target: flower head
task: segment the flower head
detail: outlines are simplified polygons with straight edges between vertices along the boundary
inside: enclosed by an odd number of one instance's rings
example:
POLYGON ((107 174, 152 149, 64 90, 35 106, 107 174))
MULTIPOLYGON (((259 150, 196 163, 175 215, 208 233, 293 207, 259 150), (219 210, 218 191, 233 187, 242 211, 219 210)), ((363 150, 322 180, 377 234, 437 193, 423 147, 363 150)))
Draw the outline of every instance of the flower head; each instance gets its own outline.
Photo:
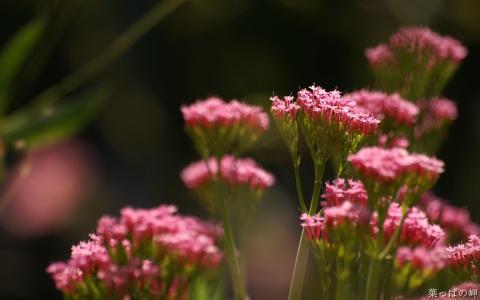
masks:
POLYGON ((339 128, 344 128, 347 132, 368 135, 374 132, 377 128, 380 121, 376 118, 369 114, 364 112, 356 106, 356 102, 349 98, 341 97, 341 93, 335 90, 329 92, 318 86, 311 86, 310 89, 304 89, 299 91, 297 101, 302 110, 311 120, 323 123, 327 126, 339 128))
POLYGON ((449 235, 449 239, 454 240, 457 238, 466 238, 472 234, 480 234, 480 227, 471 220, 469 212, 464 208, 459 208, 451 205, 444 200, 436 196, 430 192, 426 192, 421 199, 420 204, 431 222, 434 222, 438 224, 447 231, 449 235))
MULTIPOLYGON (((409 192, 415 195, 419 195, 432 186, 443 171, 444 163, 438 159, 421 154, 411 153, 402 148, 392 148, 388 149, 377 147, 365 147, 355 154, 350 155, 348 159, 354 168, 361 176, 367 187, 369 194, 376 190, 388 194, 394 193, 402 186, 406 184, 409 192)), ((375 201, 375 199, 370 200, 375 201)))
POLYGON ((341 204, 346 201, 366 206, 368 201, 367 193, 363 184, 361 181, 349 179, 350 180, 346 180, 342 178, 337 178, 331 183, 326 183, 325 188, 325 193, 321 196, 326 201, 322 204, 325 206, 336 206, 341 204))
POLYGON ((459 64, 467 55, 467 49, 457 40, 448 36, 443 36, 425 27, 412 27, 402 27, 391 36, 388 42, 367 50, 366 55, 374 72, 377 84, 383 90, 391 92, 396 91, 408 99, 415 100, 440 94, 443 88, 457 68, 459 64))
POLYGON ((447 247, 449 265, 457 269, 461 269, 465 270, 471 274, 478 274, 478 263, 480 260, 480 239, 478 235, 471 235, 466 243, 462 243, 455 246, 447 247))
POLYGON ((346 95, 346 97, 350 97, 355 100, 358 105, 378 117, 382 117, 388 118, 400 124, 411 125, 415 123, 419 110, 416 105, 404 99, 398 93, 388 94, 378 91, 359 90, 346 95))
POLYGON ((140 209, 124 208, 119 219, 108 217, 102 218, 98 224, 97 235, 91 235, 89 240, 72 247, 71 258, 66 262, 55 263, 50 265, 47 270, 55 281, 57 288, 67 295, 86 294, 90 296, 101 294, 100 298, 110 298, 123 299, 122 297, 133 294, 142 295, 146 297, 165 297, 165 299, 175 299, 184 293, 193 278, 186 275, 188 270, 195 270, 199 275, 218 266, 223 256, 218 243, 222 232, 214 225, 192 217, 186 217, 178 215, 174 206, 163 205, 153 209, 140 209))
MULTIPOLYGON (((435 224, 429 223, 428 219, 424 212, 417 207, 413 207, 409 211, 405 219, 401 230, 400 239, 400 243, 411 245, 422 245, 429 248, 439 245, 442 245, 445 241, 445 233, 441 227, 435 224)), ((400 226, 401 220, 402 210, 398 203, 391 203, 388 209, 386 218, 383 225, 384 234, 387 240, 393 235, 398 226, 400 226)), ((376 229, 376 215, 372 221, 374 232, 376 229)))
POLYGON ((244 199, 258 199, 266 189, 270 187, 274 184, 275 180, 274 176, 260 167, 254 160, 249 158, 241 159, 234 158, 233 156, 224 156, 221 160, 220 170, 219 171, 217 159, 211 158, 206 161, 199 161, 191 164, 182 171, 181 177, 185 185, 196 193, 198 197, 207 208, 213 213, 217 210, 215 200, 212 196, 212 191, 215 187, 216 179, 219 179, 231 189, 233 195, 243 195, 241 202, 244 210, 251 206, 244 199))
POLYGON ((370 219, 371 213, 367 207, 363 205, 355 204, 348 201, 344 201, 341 205, 328 207, 324 209, 324 216, 326 225, 334 228, 343 224, 346 223, 356 226, 367 225, 370 219))
POLYGON ((317 215, 315 215, 311 216, 305 213, 303 213, 300 218, 301 222, 301 227, 305 229, 306 237, 311 240, 316 240, 327 237, 326 236, 325 223, 325 221, 324 217, 317 215))
POLYGON ((223 155, 230 152, 242 150, 252 145, 264 131, 268 130, 269 124, 269 119, 267 114, 258 106, 253 106, 234 100, 227 102, 219 98, 213 97, 204 100, 200 100, 190 105, 180 107, 185 121, 185 126, 187 130, 201 154, 204 156, 213 154, 218 155, 223 155))
POLYGON ((400 49, 403 51, 410 53, 418 53, 427 52, 432 55, 431 59, 445 60, 449 60, 455 63, 458 63, 465 58, 467 54, 467 50, 460 42, 453 38, 448 36, 442 36, 425 27, 418 27, 413 26, 409 27, 404 27, 391 36, 389 43, 390 47, 395 50, 400 49))
POLYGON ((290 96, 285 96, 283 100, 276 96, 270 98, 271 102, 272 100, 271 110, 273 117, 282 136, 288 148, 292 155, 296 155, 297 153, 299 137, 299 132, 297 120, 297 114, 300 107, 294 100, 294 97, 290 96))
POLYGON ((446 266, 447 262, 447 253, 445 247, 428 248, 421 246, 415 248, 405 247, 401 247, 397 250, 396 259, 397 266, 401 267, 409 263, 414 269, 426 272, 437 272, 441 270, 446 266))
POLYGON ((380 44, 375 47, 366 49, 365 54, 369 62, 372 66, 380 66, 385 64, 389 62, 393 59, 393 55, 388 45, 384 44, 380 44))

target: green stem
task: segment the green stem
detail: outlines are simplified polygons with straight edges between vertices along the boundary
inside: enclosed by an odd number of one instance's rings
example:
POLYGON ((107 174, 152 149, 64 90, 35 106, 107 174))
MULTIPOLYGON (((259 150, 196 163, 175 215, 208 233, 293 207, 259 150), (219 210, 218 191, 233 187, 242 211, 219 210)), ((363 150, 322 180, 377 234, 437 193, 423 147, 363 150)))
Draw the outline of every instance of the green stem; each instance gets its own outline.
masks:
POLYGON ((244 300, 248 299, 246 294, 245 285, 240 267, 236 253, 236 250, 233 232, 230 222, 231 218, 229 216, 228 209, 226 205, 226 199, 219 199, 222 203, 220 211, 221 211, 221 216, 222 222, 224 229, 224 235, 225 249, 227 257, 227 261, 229 268, 235 295, 235 299, 240 300, 244 300))
POLYGON ((79 69, 63 79, 63 80, 49 88, 33 99, 36 107, 41 108, 52 104, 58 100, 63 96, 75 90, 80 87, 91 79, 96 76, 114 61, 123 54, 142 37, 157 24, 187 0, 165 0, 160 2, 133 24, 121 35, 114 40, 107 49, 79 69))
POLYGON ((386 211, 382 211, 378 210, 378 233, 375 244, 375 252, 370 262, 368 274, 366 287, 365 300, 375 300, 378 298, 379 280, 380 270, 381 264, 380 253, 383 241, 383 226, 385 218, 386 211))
POLYGON ((307 212, 307 209, 304 198, 303 193, 302 184, 301 186, 300 167, 301 159, 299 156, 292 154, 292 159, 294 171, 296 186, 297 195, 302 212, 307 212))
MULTIPOLYGON (((224 243, 227 261, 228 266, 236 300, 246 300, 248 299, 245 282, 238 258, 236 252, 235 238, 231 223, 233 219, 229 216, 228 201, 227 196, 224 192, 224 190, 220 176, 220 172, 218 171, 216 178, 217 183, 218 197, 217 201, 220 207, 219 211, 224 231, 224 243)), ((221 162, 221 157, 217 157, 217 165, 219 170, 220 170, 221 162)))
POLYGON ((342 260, 340 256, 337 256, 336 263, 336 280, 337 278, 336 287, 336 300, 348 300, 348 282, 345 277, 343 273, 343 264, 342 260))
POLYGON ((381 261, 378 257, 373 257, 370 264, 368 273, 367 286, 365 297, 365 300, 377 300, 378 296, 378 290, 379 280, 381 261))
MULTIPOLYGON (((300 300, 301 298, 306 268, 308 261, 308 242, 305 236, 303 228, 302 231, 298 248, 291 281, 288 299, 291 300, 300 300)), ((318 206, 320 195, 322 181, 326 163, 326 160, 321 160, 319 161, 314 161, 315 165, 315 174, 314 189, 312 194, 312 198, 310 203, 309 214, 315 214, 318 206)))
POLYGON ((395 230, 387 245, 384 249, 380 254, 379 259, 384 259, 388 254, 396 241, 399 237, 405 220, 407 215, 408 215, 408 211, 407 207, 403 206, 402 207, 402 213, 401 220, 399 225, 395 230))

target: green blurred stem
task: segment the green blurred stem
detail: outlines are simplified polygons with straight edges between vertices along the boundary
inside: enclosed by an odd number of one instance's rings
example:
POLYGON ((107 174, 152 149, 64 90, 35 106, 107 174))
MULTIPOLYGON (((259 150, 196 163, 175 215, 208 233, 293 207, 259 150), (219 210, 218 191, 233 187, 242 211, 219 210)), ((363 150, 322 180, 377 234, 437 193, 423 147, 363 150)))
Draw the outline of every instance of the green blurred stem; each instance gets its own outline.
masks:
MULTIPOLYGON (((219 211, 224 231, 224 244, 227 262, 236 300, 247 300, 248 298, 246 290, 246 286, 239 260, 236 251, 235 237, 231 223, 232 219, 229 214, 227 194, 224 191, 220 177, 220 171, 218 171, 217 176, 218 199, 217 200, 220 207, 219 211)), ((221 162, 221 157, 217 157, 217 162, 218 170, 220 170, 221 162)))
POLYGON ((114 61, 128 50, 134 44, 150 30, 161 21, 187 0, 162 0, 156 5, 118 37, 100 54, 79 69, 63 79, 63 80, 49 88, 33 99, 35 106, 39 108, 50 105, 57 101, 63 96, 77 89, 99 74, 114 61))
POLYGON ((402 213, 401 220, 399 225, 395 230, 387 245, 381 253, 380 253, 379 257, 380 259, 384 259, 388 254, 393 247, 396 241, 400 236, 401 231, 403 227, 404 222, 408 213, 408 209, 406 206, 402 205, 402 213))
POLYGON ((336 300, 349 300, 348 295, 348 280, 346 280, 344 273, 343 275, 344 269, 343 271, 344 265, 342 259, 339 254, 338 256, 337 254, 336 265, 336 276, 337 280, 336 285, 336 300))
MULTIPOLYGON (((308 242, 305 236, 305 231, 302 229, 301 235, 294 266, 290 287, 288 299, 291 300, 300 300, 302 293, 305 274, 308 261, 308 252, 309 248, 308 242)), ((315 214, 319 203, 322 181, 326 163, 326 159, 314 161, 315 167, 315 173, 314 190, 312 194, 312 198, 310 203, 309 214, 315 214)))
POLYGON ((375 244, 375 252, 372 257, 370 262, 366 286, 365 300, 377 300, 378 296, 380 276, 381 261, 380 254, 383 242, 383 226, 386 214, 386 210, 378 211, 378 222, 377 226, 378 228, 378 232, 375 244))
POLYGON ((297 195, 302 212, 307 212, 307 208, 305 203, 301 181, 300 172, 301 157, 296 154, 292 154, 292 159, 295 177, 297 195))

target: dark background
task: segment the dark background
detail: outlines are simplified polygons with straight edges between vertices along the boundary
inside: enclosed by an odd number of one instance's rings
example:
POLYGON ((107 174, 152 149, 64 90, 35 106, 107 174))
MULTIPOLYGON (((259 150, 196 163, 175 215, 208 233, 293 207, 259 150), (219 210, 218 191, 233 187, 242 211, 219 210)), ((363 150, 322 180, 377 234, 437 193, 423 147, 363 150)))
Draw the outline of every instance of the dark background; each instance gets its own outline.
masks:
MULTIPOLYGON (((295 93, 298 89, 315 83, 325 88, 346 91, 369 86, 373 81, 363 54, 365 48, 386 40, 391 33, 406 24, 424 24, 441 33, 452 35, 467 44, 470 53, 443 94, 457 101, 460 117, 451 127, 450 135, 438 155, 447 163, 446 171, 435 188, 437 193, 459 206, 468 206, 473 217, 479 220, 480 106, 480 2, 476 0, 399 0, 377 1, 372 0, 342 1, 288 0, 201 0, 189 1, 148 34, 95 81, 108 83, 115 90, 104 111, 80 136, 96 150, 99 174, 97 190, 72 217, 71 224, 59 231, 34 238, 21 239, 0 230, 0 299, 55 299, 59 298, 50 279, 44 271, 49 262, 68 257, 70 245, 86 237, 87 233, 93 231, 98 217, 104 213, 117 214, 121 207, 127 205, 149 207, 162 203, 175 203, 184 214, 207 215, 183 186, 178 174, 185 165, 198 158, 184 130, 179 106, 210 95, 240 99, 269 108, 268 98, 274 93, 281 95, 295 93)), ((290 162, 276 130, 272 128, 250 154, 277 177, 277 185, 267 193, 254 221, 256 230, 251 233, 249 280, 252 299, 286 299, 298 236, 297 207, 290 162)), ((105 48, 114 38, 157 2, 153 0, 85 0, 78 3, 74 13, 56 29, 64 32, 56 42, 45 40, 42 46, 52 45, 51 56, 38 79, 21 88, 15 107, 25 103, 28 99, 71 72, 105 48)), ((0 4, 0 44, 45 6, 46 1, 2 0, 0 4)), ((309 192, 312 171, 306 159, 304 168, 305 190, 309 192)))

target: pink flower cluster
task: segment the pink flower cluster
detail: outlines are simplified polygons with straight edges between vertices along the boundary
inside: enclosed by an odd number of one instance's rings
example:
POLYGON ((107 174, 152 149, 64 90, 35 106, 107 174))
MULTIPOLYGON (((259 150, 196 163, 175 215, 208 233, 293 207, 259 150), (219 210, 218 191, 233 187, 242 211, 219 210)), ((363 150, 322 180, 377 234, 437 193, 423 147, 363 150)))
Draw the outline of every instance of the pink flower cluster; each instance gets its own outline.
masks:
MULTIPOLYGON (((445 233, 439 225, 435 224, 430 224, 427 217, 423 211, 416 207, 410 209, 402 227, 400 238, 401 242, 411 245, 422 245, 431 248, 431 247, 444 244, 445 240, 445 233)), ((392 236, 401 222, 402 210, 398 203, 394 202, 389 207, 383 226, 384 233, 387 240, 392 236)), ((378 228, 375 214, 372 222, 374 233, 378 228)))
POLYGON ((480 234, 480 227, 471 220, 469 213, 466 209, 453 206, 447 203, 445 200, 441 199, 430 192, 423 194, 420 204, 431 222, 438 223, 443 228, 453 235, 459 234, 466 238, 472 234, 480 234))
POLYGON ((390 37, 389 44, 381 44, 375 47, 367 49, 365 54, 371 65, 378 66, 393 61, 396 51, 400 50, 408 53, 421 55, 428 54, 429 56, 428 66, 430 67, 434 63, 447 60, 457 64, 465 58, 468 53, 467 49, 457 40, 449 36, 442 36, 425 27, 415 27, 404 27, 390 37))
POLYGON ((428 54, 432 56, 436 59, 445 60, 450 60, 457 63, 464 59, 467 54, 467 49, 457 40, 449 36, 442 36, 425 27, 417 27, 413 26, 411 27, 403 27, 396 33, 391 36, 389 44, 392 49, 401 49, 410 53, 428 51, 428 54))
POLYGON ((339 205, 346 201, 362 205, 367 206, 368 200, 367 193, 364 186, 362 182, 357 180, 351 180, 353 179, 346 180, 342 178, 337 178, 331 183, 326 183, 325 188, 325 192, 321 197, 326 200, 321 205, 329 207, 339 205))
POLYGON ((319 215, 315 215, 311 216, 305 213, 303 213, 300 218, 301 222, 301 226, 305 231, 306 237, 311 240, 326 239, 327 237, 325 227, 325 218, 319 215))
POLYGON ((416 105, 404 99, 398 93, 388 94, 378 91, 370 91, 364 89, 356 91, 344 96, 354 99, 359 106, 378 117, 387 117, 392 119, 401 124, 411 125, 415 123, 419 110, 416 105))
POLYGON ((345 201, 341 205, 328 207, 324 209, 324 214, 325 224, 334 228, 343 224, 344 223, 348 223, 357 226, 364 225, 368 225, 371 216, 371 212, 366 206, 345 201))
POLYGON ((80 243, 72 248, 71 259, 67 262, 60 262, 50 265, 47 270, 55 281, 57 288, 70 295, 90 289, 92 284, 107 287, 105 298, 121 298, 141 291, 148 286, 152 297, 159 297, 164 295, 166 299, 176 299, 188 289, 189 278, 185 277, 185 270, 195 269, 200 272, 217 267, 222 260, 222 253, 219 247, 219 240, 223 232, 216 226, 193 217, 186 217, 176 214, 176 207, 163 205, 153 209, 140 209, 124 208, 119 219, 106 216, 99 220, 96 234, 91 235, 89 241, 80 243))
POLYGON ((444 163, 438 159, 421 154, 410 154, 407 150, 400 148, 394 148, 388 149, 377 147, 365 147, 355 154, 350 155, 348 159, 354 168, 364 176, 373 178, 378 181, 388 183, 396 181, 412 175, 431 180, 435 180, 444 169, 444 163))
POLYGON ((414 131, 415 137, 420 138, 425 134, 433 130, 439 129, 446 124, 450 123, 456 119, 458 115, 457 107, 455 103, 451 100, 444 98, 436 97, 427 102, 420 102, 419 105, 424 114, 423 120, 416 126, 414 131))
POLYGON ((215 128, 222 127, 229 127, 237 125, 246 126, 256 131, 262 132, 268 129, 269 123, 268 115, 263 111, 261 107, 248 105, 244 103, 234 100, 228 102, 216 97, 212 97, 205 100, 200 100, 190 105, 181 107, 182 114, 186 122, 187 127, 215 128))
MULTIPOLYGON (((275 180, 271 174, 259 167, 255 161, 249 158, 243 159, 237 159, 232 156, 224 156, 221 160, 221 165, 220 170, 221 178, 231 185, 244 185, 249 186, 253 189, 263 190, 273 185, 275 180)), ((218 164, 216 158, 210 158, 207 162, 203 161, 199 161, 191 164, 184 169, 181 174, 181 177, 186 186, 190 189, 196 189, 204 184, 212 181, 218 175, 218 164)))
POLYGON ((471 235, 466 243, 459 244, 455 246, 447 248, 449 264, 454 267, 469 269, 472 269, 477 275, 479 271, 478 267, 479 267, 478 263, 480 262, 480 237, 477 235, 471 235))
POLYGON ((302 227, 305 231, 306 237, 311 240, 328 239, 328 232, 327 228, 331 228, 333 229, 345 223, 355 226, 363 226, 368 227, 371 216, 371 212, 366 206, 346 201, 338 205, 325 208, 323 212, 323 216, 319 214, 311 216, 305 213, 302 214, 300 218, 302 227))
POLYGON ((439 121, 452 121, 456 119, 458 115, 457 107, 455 103, 451 100, 444 98, 439 97, 435 97, 429 101, 428 110, 435 119, 439 121))
POLYGON ((296 118, 297 113, 300 108, 300 107, 295 101, 293 96, 285 96, 283 100, 281 99, 277 96, 274 96, 269 99, 272 101, 271 110, 272 114, 277 118, 281 119, 287 117, 294 119, 296 118))
POLYGON ((409 264, 414 268, 418 270, 429 272, 437 272, 441 270, 446 266, 447 262, 447 253, 445 248, 443 247, 428 248, 421 246, 412 249, 412 248, 404 246, 405 247, 401 247, 397 250, 396 259, 397 264, 401 267, 407 264, 409 264))
POLYGON ((393 55, 388 45, 384 44, 381 44, 375 47, 366 49, 365 54, 367 58, 371 65, 376 66, 384 65, 384 64, 392 61, 393 59, 393 55))
POLYGON ((321 120, 329 124, 342 125, 348 132, 359 133, 369 135, 377 130, 380 120, 359 108, 353 100, 348 98, 342 97, 340 91, 327 91, 320 87, 311 85, 310 89, 303 89, 298 92, 297 101, 303 112, 310 118, 314 120, 321 120))

